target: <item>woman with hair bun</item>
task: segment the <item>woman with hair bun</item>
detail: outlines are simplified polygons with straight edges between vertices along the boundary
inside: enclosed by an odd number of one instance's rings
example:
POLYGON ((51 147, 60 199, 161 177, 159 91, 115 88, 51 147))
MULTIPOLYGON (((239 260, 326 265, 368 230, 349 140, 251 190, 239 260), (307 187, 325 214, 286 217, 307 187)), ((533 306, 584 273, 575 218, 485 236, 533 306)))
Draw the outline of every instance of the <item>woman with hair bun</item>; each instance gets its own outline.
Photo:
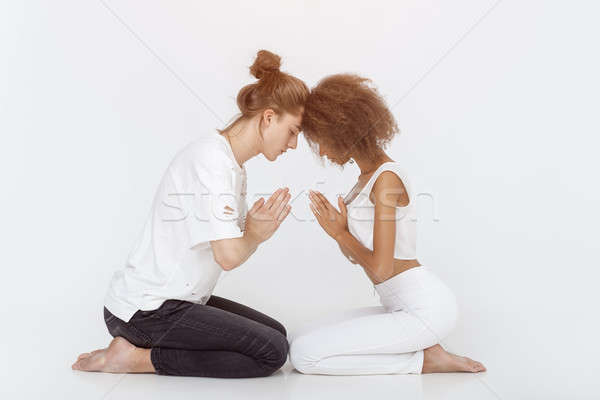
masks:
POLYGON ((303 107, 309 91, 302 81, 280 70, 280 56, 261 49, 249 70, 258 80, 241 89, 236 99, 241 115, 224 129, 192 142, 178 152, 169 165, 161 180, 145 225, 123 269, 114 273, 104 300, 104 318, 109 332, 114 338, 107 348, 81 354, 71 368, 79 370, 119 373, 137 373, 144 372, 170 375, 233 378, 268 376, 279 369, 287 360, 288 343, 284 326, 272 318, 249 307, 212 294, 221 272, 238 267, 253 253, 260 244, 271 237, 290 211, 288 188, 279 188, 268 200, 258 199, 248 212, 246 204, 246 161, 261 153, 271 162, 289 149, 295 149, 302 119, 303 107))
POLYGON ((456 298, 452 292, 428 266, 421 265, 416 256, 416 198, 402 165, 389 157, 383 150, 398 130, 395 119, 369 80, 355 75, 341 74, 325 78, 312 90, 306 103, 302 126, 305 138, 316 152, 336 164, 343 165, 354 159, 361 171, 356 184, 345 199, 338 198, 339 211, 319 192, 310 192, 311 209, 320 225, 337 243, 350 262, 361 266, 379 294, 382 306, 359 309, 343 317, 341 321, 323 325, 295 338, 290 346, 290 358, 295 368, 302 373, 338 375, 451 372, 478 372, 486 370, 480 362, 446 352, 439 343, 452 331, 458 316, 456 298))

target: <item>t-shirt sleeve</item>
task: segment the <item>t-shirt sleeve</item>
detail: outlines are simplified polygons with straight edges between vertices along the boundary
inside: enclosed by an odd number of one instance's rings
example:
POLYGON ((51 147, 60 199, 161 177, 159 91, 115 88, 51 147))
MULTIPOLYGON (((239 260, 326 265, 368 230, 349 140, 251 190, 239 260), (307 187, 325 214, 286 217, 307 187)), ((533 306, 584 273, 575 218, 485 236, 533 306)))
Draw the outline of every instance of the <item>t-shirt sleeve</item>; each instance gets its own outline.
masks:
POLYGON ((192 204, 189 215, 185 220, 190 239, 189 248, 193 247, 200 243, 216 240, 242 237, 243 233, 238 224, 239 214, 236 189, 236 175, 229 162, 224 155, 214 153, 206 156, 208 158, 191 164, 192 174, 194 178, 192 204), (227 207, 234 211, 225 212, 227 207))

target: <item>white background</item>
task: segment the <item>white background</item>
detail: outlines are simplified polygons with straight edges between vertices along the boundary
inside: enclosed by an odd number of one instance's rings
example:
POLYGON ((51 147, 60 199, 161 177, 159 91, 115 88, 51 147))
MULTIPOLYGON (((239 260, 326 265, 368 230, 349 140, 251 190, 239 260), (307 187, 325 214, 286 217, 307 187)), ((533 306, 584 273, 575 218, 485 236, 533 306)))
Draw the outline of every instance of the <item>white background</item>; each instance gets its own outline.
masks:
MULTIPOLYGON (((277 398, 373 396, 405 393, 410 398, 590 398, 598 396, 598 236, 600 190, 597 185, 600 78, 598 4, 591 1, 475 1, 329 2, 73 1, 1 1, 0 6, 0 105, 2 213, 2 390, 19 397, 131 398, 137 396, 257 396, 277 398), (143 225, 161 175, 176 152, 192 140, 221 127, 236 114, 235 95, 244 84, 254 81, 247 69, 261 47, 282 55, 284 69, 312 86, 328 73, 353 72, 372 78, 395 114, 401 131, 388 153, 405 166, 415 190, 432 196, 419 196, 418 260, 431 268, 457 293, 462 313, 457 329, 445 342, 448 350, 483 361, 489 371, 478 376, 459 374, 430 376, 330 377, 302 376, 289 367, 269 378, 239 381, 97 374, 69 370, 78 353, 105 346, 110 339, 102 317, 102 300, 112 273, 122 266, 143 225)), ((279 232, 244 265, 224 276, 214 293, 245 303, 279 319, 292 335, 310 320, 333 311, 379 304, 362 269, 349 264, 315 221, 299 221, 311 216, 302 195, 279 232)), ((287 185, 295 196, 315 184, 331 198, 350 189, 359 171, 353 165, 342 169, 320 165, 301 137, 298 148, 270 164, 262 156, 247 162, 249 195, 287 185)))

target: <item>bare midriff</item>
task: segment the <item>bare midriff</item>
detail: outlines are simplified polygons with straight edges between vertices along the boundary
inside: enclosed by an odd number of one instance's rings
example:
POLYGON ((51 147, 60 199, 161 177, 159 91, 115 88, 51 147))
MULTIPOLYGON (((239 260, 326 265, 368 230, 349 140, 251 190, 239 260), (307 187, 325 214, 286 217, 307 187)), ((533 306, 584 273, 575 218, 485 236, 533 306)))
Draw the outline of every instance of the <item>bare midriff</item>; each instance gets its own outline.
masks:
POLYGON ((371 275, 365 267, 363 269, 369 278, 374 284, 378 284, 383 282, 409 269, 416 267, 421 266, 417 259, 409 260, 404 260, 394 259, 393 272, 389 276, 385 277, 380 277, 378 278, 371 275))

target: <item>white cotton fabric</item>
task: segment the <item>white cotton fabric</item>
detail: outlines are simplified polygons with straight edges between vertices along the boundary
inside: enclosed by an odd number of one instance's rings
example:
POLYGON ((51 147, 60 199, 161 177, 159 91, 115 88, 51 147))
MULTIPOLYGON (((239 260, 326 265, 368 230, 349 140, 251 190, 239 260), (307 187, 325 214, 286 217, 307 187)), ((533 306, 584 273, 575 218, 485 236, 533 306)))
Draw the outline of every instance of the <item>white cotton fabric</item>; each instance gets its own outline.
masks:
POLYGON ((392 171, 400 178, 407 192, 409 199, 409 204, 403 207, 397 206, 395 219, 396 221, 396 231, 394 253, 394 258, 404 260, 417 259, 416 250, 417 229, 416 227, 417 215, 416 200, 409 180, 399 163, 393 162, 386 162, 381 165, 372 175, 368 182, 354 199, 347 205, 348 211, 348 224, 349 232, 361 242, 368 249, 373 250, 374 212, 374 204, 369 200, 369 195, 378 176, 385 171, 392 171))
POLYGON ((289 352, 291 362, 298 371, 307 374, 344 375, 397 374, 418 374, 422 372, 424 356, 423 350, 438 343, 450 333, 456 324, 458 313, 456 298, 449 288, 427 267, 419 266, 407 270, 375 286, 380 298, 382 306, 357 309, 341 317, 336 316, 335 322, 319 322, 292 340, 289 352))
POLYGON ((237 163, 227 139, 216 132, 192 142, 177 153, 170 163, 157 188, 151 208, 143 228, 130 253, 123 268, 115 272, 110 282, 104 304, 109 311, 122 320, 127 322, 137 310, 156 310, 167 298, 206 304, 223 270, 214 258, 210 241, 242 237, 247 210, 246 197, 246 169, 237 163), (225 205, 234 210, 232 214, 225 214, 225 205))

